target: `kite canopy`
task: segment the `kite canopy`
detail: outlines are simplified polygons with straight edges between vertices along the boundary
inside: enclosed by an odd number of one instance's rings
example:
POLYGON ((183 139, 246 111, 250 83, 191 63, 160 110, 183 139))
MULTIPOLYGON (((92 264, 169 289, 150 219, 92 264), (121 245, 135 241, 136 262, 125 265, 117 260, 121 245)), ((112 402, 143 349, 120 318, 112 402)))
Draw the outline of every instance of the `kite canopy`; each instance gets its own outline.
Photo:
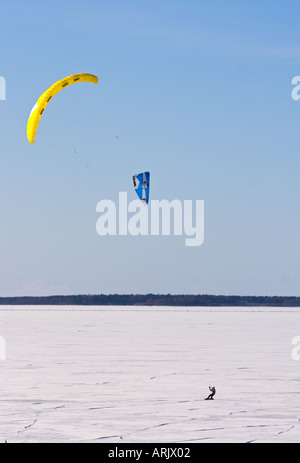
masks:
POLYGON ((28 120, 27 127, 27 138, 30 143, 34 143, 37 130, 41 117, 47 105, 50 101, 55 95, 66 87, 75 83, 80 82, 90 82, 95 84, 98 83, 98 77, 94 75, 85 73, 78 74, 72 75, 58 81, 54 84, 40 96, 36 104, 32 109, 28 120))
POLYGON ((145 172, 133 176, 133 182, 134 188, 137 194, 140 199, 144 204, 148 204, 149 200, 150 177, 150 172, 145 172))

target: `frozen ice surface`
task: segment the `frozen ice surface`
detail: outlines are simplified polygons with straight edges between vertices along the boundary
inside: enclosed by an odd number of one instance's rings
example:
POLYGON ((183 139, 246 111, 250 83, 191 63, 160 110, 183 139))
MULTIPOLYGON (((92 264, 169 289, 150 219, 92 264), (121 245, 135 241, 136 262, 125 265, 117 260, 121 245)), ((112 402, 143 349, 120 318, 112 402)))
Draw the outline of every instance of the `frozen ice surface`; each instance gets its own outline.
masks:
POLYGON ((292 358, 292 339, 300 334, 300 308, 196 308, 148 307, 0 306, 0 335, 6 342, 6 360, 0 360, 0 442, 100 442, 131 443, 150 442, 154 443, 231 442, 300 442, 300 363, 292 358), (215 385, 217 390, 215 401, 205 401, 209 385, 215 385))

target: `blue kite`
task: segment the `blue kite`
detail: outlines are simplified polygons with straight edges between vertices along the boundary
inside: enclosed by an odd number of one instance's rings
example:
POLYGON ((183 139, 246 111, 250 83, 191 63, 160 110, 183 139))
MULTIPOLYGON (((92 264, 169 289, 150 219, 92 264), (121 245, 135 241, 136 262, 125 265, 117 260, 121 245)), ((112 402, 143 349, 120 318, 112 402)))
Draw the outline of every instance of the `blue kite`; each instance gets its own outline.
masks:
POLYGON ((133 176, 133 182, 134 188, 139 198, 144 204, 148 204, 149 200, 150 177, 150 172, 144 172, 133 176))

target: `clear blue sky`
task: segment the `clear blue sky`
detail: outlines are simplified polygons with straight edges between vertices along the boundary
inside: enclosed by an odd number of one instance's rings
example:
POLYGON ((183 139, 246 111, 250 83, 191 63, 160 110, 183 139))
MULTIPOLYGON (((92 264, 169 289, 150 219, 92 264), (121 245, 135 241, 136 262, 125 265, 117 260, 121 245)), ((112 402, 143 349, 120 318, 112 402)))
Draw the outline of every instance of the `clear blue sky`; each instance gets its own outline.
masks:
POLYGON ((289 2, 224 0, 135 0, 45 2, 12 0, 1 5, 1 37, 0 73, 7 81, 7 100, 0 102, 1 137, 0 202, 1 211, 0 246, 0 295, 37 295, 83 293, 202 293, 256 295, 300 295, 299 201, 300 197, 300 103, 291 100, 292 78, 300 73, 300 3, 295 0, 289 2), (152 175, 151 199, 201 199, 205 201, 205 243, 199 248, 184 247, 184 237, 101 237, 96 234, 96 203, 102 199, 117 200, 119 191, 128 191, 128 200, 135 199, 130 175, 149 169, 152 175), (49 105, 35 145, 29 145, 26 136, 27 117, 39 95, 58 79, 77 72, 90 72, 99 76, 99 84, 69 89, 49 105), (61 141, 65 135, 77 150, 77 157, 61 141))

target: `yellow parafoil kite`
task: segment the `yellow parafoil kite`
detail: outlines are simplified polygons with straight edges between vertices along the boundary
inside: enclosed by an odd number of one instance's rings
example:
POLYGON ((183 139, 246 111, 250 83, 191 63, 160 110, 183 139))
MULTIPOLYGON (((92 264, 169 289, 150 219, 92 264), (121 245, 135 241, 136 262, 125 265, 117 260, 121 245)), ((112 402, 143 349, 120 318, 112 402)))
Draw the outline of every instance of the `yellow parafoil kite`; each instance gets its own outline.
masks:
POLYGON ((72 75, 58 81, 54 84, 40 96, 36 104, 32 109, 28 120, 27 127, 27 137, 30 143, 34 143, 37 130, 41 117, 47 105, 51 99, 55 95, 66 87, 72 84, 79 82, 90 82, 95 84, 98 83, 98 77, 94 75, 85 73, 78 74, 72 75))

